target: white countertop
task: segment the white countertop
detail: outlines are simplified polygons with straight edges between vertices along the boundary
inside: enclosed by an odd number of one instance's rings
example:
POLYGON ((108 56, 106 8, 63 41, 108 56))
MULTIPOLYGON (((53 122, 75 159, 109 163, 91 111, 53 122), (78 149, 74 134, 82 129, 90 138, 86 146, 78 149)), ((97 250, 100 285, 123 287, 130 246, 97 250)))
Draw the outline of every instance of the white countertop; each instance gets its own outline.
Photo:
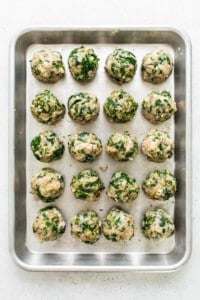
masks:
POLYGON ((142 25, 164 25, 185 30, 191 38, 193 51, 193 80, 192 84, 193 98, 193 128, 199 128, 200 114, 200 100, 197 96, 199 92, 200 80, 199 63, 200 43, 199 34, 200 22, 198 1, 193 0, 187 1, 179 1, 141 0, 137 1, 127 0, 122 1, 112 0, 108 1, 76 0, 71 1, 63 0, 52 1, 48 0, 36 0, 32 1, 22 0, 16 1, 8 0, 1 3, 0 16, 0 39, 1 43, 0 76, 0 95, 1 107, 0 130, 1 143, 0 152, 0 162, 1 170, 0 179, 1 201, 0 238, 0 299, 70 299, 100 299, 186 299, 199 299, 200 287, 200 261, 199 257, 200 249, 200 200, 198 196, 198 189, 200 182, 199 168, 200 164, 200 139, 198 130, 193 131, 193 160, 194 165, 193 180, 193 252, 190 260, 182 269, 174 273, 164 274, 108 273, 33 273, 22 270, 13 263, 8 252, 8 222, 7 218, 8 202, 7 162, 8 158, 8 147, 7 143, 9 115, 8 106, 8 47, 11 37, 19 30, 36 25, 69 26, 107 26, 111 25, 116 27, 142 25))

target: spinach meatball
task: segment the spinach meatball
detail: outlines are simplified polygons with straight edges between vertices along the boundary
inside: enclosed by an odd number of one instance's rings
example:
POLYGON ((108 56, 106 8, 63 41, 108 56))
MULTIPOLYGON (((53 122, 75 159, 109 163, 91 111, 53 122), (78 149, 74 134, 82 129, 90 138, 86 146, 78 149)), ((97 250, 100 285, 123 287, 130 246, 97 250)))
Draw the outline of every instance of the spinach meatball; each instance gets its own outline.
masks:
POLYGON ((173 154, 174 150, 174 144, 173 142, 166 131, 163 131, 155 129, 156 130, 151 130, 147 136, 143 139, 142 144, 142 150, 143 154, 147 156, 148 160, 159 163, 163 162, 169 158, 171 158, 173 154))
POLYGON ((115 91, 113 91, 106 100, 106 101, 104 105, 104 111, 106 115, 111 121, 120 123, 124 123, 131 120, 134 116, 136 112, 138 105, 130 94, 126 92, 122 89, 119 90, 115 91))
POLYGON ((36 174, 32 177, 31 184, 31 189, 32 193, 36 195, 44 202, 52 202, 56 200, 62 193, 64 189, 65 184, 64 183, 64 179, 62 175, 51 168, 43 168, 36 174))
POLYGON ((101 221, 99 217, 95 211, 91 210, 82 210, 72 217, 70 224, 71 224, 71 235, 78 241, 83 242, 88 244, 92 244, 96 243, 99 239, 101 235, 101 221))
POLYGON ((102 150, 102 145, 101 141, 94 133, 84 132, 78 132, 80 133, 70 135, 68 144, 68 148, 70 153, 77 161, 82 162, 91 162, 93 161, 101 154, 102 150))
POLYGON ((96 54, 95 54, 93 49, 87 48, 83 46, 81 46, 81 47, 73 49, 70 53, 68 60, 69 69, 73 78, 78 81, 82 81, 82 82, 91 80, 95 77, 98 66, 99 59, 96 54))
POLYGON ((149 94, 148 94, 146 98, 143 100, 142 105, 142 113, 145 118, 149 121, 154 124, 158 124, 163 122, 169 119, 176 111, 176 104, 171 95, 168 91, 164 90, 160 91, 158 90, 154 90, 149 94))
POLYGON ((98 200, 100 196, 101 192, 104 188, 104 185, 101 180, 98 173, 95 171, 91 169, 87 169, 74 176, 73 177, 71 183, 71 189, 76 198, 79 199, 85 200, 91 202, 98 200))
POLYGON ((107 58, 105 64, 105 69, 109 76, 119 83, 120 84, 129 82, 133 77, 136 71, 137 67, 137 61, 135 56, 132 52, 122 49, 118 48, 120 49, 115 49, 107 58))
POLYGON ((164 238, 167 238, 173 235, 175 229, 174 224, 174 222, 170 215, 164 210, 162 209, 150 209, 145 212, 144 217, 142 223, 142 231, 145 237, 146 237, 153 240, 160 240, 164 238))
POLYGON ((130 177, 126 173, 117 171, 113 174, 112 179, 109 185, 109 187, 107 191, 107 195, 116 202, 124 204, 127 203, 134 201, 137 197, 139 193, 140 189, 138 184, 137 184, 135 179, 130 177))
POLYGON ((144 80, 151 83, 158 84, 163 82, 169 77, 172 72, 174 64, 173 63, 172 56, 171 58, 170 54, 163 50, 156 50, 154 51, 146 54, 143 59, 142 62, 142 75, 144 80))
POLYGON ((40 133, 33 138, 31 142, 31 148, 34 155, 36 159, 42 162, 50 162, 61 158, 64 152, 64 145, 57 135, 57 134, 52 131, 46 131, 40 133))
POLYGON ((39 240, 41 242, 53 241, 58 239, 63 235, 65 231, 66 225, 64 218, 59 210, 55 207, 53 207, 49 206, 42 209, 38 212, 38 214, 33 222, 32 228, 35 235, 39 240))
POLYGON ((34 98, 31 105, 31 110, 32 114, 39 122, 44 123, 50 125, 57 123, 60 119, 62 119, 65 113, 65 105, 58 100, 55 95, 48 90, 44 90, 44 91, 37 94, 34 98))
POLYGON ((108 213, 104 219, 103 218, 102 227, 103 233, 106 239, 115 242, 125 242, 131 240, 134 235, 135 226, 134 225, 134 220, 133 216, 127 213, 120 208, 116 207, 113 207, 108 213))
POLYGON ((174 175, 170 172, 167 170, 156 170, 151 172, 150 173, 149 175, 148 175, 143 183, 142 188, 148 198, 156 200, 167 200, 175 194, 177 186, 176 179, 174 175))
POLYGON ((131 136, 129 132, 125 131, 126 132, 122 133, 117 132, 112 134, 109 138, 106 144, 106 150, 107 154, 115 160, 120 161, 126 161, 133 160, 136 155, 137 155, 138 151, 138 144, 135 138, 131 136))
POLYGON ((43 82, 46 83, 56 83, 59 79, 63 78, 65 74, 65 70, 61 55, 59 52, 48 50, 41 50, 37 52, 36 52, 33 57, 31 61, 31 68, 33 76, 38 80, 43 82))
POLYGON ((68 100, 68 113, 72 120, 78 123, 82 124, 94 121, 97 117, 99 115, 99 111, 100 107, 98 98, 94 95, 90 93, 85 93, 81 92, 70 96, 68 100))

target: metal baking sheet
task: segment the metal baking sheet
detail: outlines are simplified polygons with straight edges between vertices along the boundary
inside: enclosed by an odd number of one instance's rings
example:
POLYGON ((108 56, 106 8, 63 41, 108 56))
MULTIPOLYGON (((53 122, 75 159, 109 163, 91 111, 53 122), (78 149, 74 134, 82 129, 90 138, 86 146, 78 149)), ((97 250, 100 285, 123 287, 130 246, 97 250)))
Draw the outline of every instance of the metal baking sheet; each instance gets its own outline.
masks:
POLYGON ((14 115, 11 130, 10 146, 15 148, 13 153, 11 147, 11 180, 14 184, 13 189, 10 193, 11 212, 10 217, 10 249, 15 260, 22 267, 29 270, 122 270, 165 271, 175 270, 185 262, 189 256, 191 248, 190 180, 190 45, 185 35, 173 29, 163 28, 148 28, 80 30, 54 29, 42 28, 27 31, 19 35, 12 45, 11 61, 12 75, 11 111, 14 115), (70 190, 70 182, 73 175, 88 167, 98 171, 106 187, 114 171, 121 170, 135 177, 140 186, 148 173, 155 169, 169 169, 176 174, 178 181, 178 191, 176 197, 164 202, 148 200, 141 190, 138 198, 131 204, 120 206, 134 215, 137 228, 135 235, 131 241, 125 244, 108 242, 103 236, 95 245, 88 245, 74 241, 70 234, 70 218, 81 209, 90 208, 96 210, 102 219, 115 203, 107 197, 104 191, 98 201, 94 203, 89 203, 75 199, 70 190), (96 133, 101 139, 104 146, 110 134, 115 131, 122 131, 127 130, 137 137, 139 145, 144 137, 153 128, 160 128, 168 131, 176 143, 175 156, 164 163, 160 164, 148 162, 140 152, 132 162, 114 162, 104 152, 94 163, 78 163, 69 154, 67 148, 68 135, 83 130, 96 133), (39 209, 46 205, 37 199, 30 193, 30 183, 32 175, 45 166, 50 166, 61 172, 65 178, 66 185, 64 194, 55 202, 56 206, 61 209, 67 222, 66 233, 59 241, 40 244, 32 232, 32 222, 39 209), (167 81, 156 86, 156 88, 163 88, 169 90, 175 98, 178 110, 175 117, 157 126, 151 124, 144 119, 141 114, 141 103, 143 99, 155 86, 142 81, 140 67, 142 58, 146 53, 156 49, 165 49, 171 54, 175 61, 175 68, 173 73, 167 81), (118 46, 134 52, 138 62, 138 67, 135 77, 130 83, 122 85, 125 90, 131 93, 139 104, 139 108, 133 121, 123 124, 111 124, 104 116, 102 106, 107 96, 114 90, 118 89, 119 85, 110 80, 104 70, 104 63, 107 56, 118 46), (101 111, 97 120, 92 124, 80 126, 71 121, 67 114, 63 120, 54 126, 40 124, 33 118, 30 112, 30 105, 34 95, 45 89, 49 89, 61 100, 66 104, 69 96, 80 91, 92 92, 100 99, 101 111), (64 63, 66 67, 66 77, 55 84, 46 84, 38 82, 31 74, 29 62, 34 52, 43 49, 50 49, 58 51, 62 54, 64 63), (67 60, 70 50, 82 44, 92 47, 100 59, 99 67, 96 78, 92 82, 85 84, 78 83, 71 77, 67 65, 67 60), (143 237, 140 226, 141 220, 146 209, 151 207, 161 207, 167 210, 175 218, 176 233, 171 238, 157 242, 153 242, 143 237), (55 131, 65 143, 66 149, 62 159, 49 164, 38 162, 30 150, 30 141, 36 133, 49 129, 55 131), (108 164, 108 169, 105 173, 99 169, 102 164, 108 164))

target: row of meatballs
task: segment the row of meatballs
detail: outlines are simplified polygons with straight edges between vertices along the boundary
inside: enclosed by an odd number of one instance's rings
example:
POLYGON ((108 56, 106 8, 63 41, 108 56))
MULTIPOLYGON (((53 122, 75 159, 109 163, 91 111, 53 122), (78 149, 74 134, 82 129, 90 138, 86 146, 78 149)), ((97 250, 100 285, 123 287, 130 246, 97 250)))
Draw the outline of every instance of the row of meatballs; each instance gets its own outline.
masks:
MULTIPOLYGON (((45 203, 53 202, 60 197, 64 190, 65 184, 63 176, 58 172, 51 168, 44 168, 32 177, 31 184, 31 189, 32 193, 41 199, 45 203)), ((144 181, 143 180, 142 188, 147 197, 154 200, 167 200, 175 194, 177 187, 176 177, 168 170, 155 170, 150 172, 144 181)), ((97 201, 105 187, 98 173, 92 169, 86 169, 73 176, 70 184, 71 190, 76 199, 80 199, 85 201, 92 202, 97 201)), ((135 179, 131 177, 126 173, 121 171, 118 171, 113 174, 106 193, 111 199, 118 203, 124 204, 132 202, 137 198, 140 191, 140 188, 135 179)))
MULTIPOLYGON (((40 50, 34 54, 31 63, 31 68, 33 76, 38 80, 47 83, 54 83, 65 76, 65 69, 61 54, 59 52, 50 50, 40 50)), ((85 82, 93 80, 96 74, 98 68, 99 60, 93 49, 82 46, 74 49, 70 52, 68 59, 68 66, 71 74, 74 79, 81 82, 85 82)), ((137 60, 135 55, 130 51, 120 48, 114 50, 107 58, 104 67, 108 75, 116 82, 120 84, 126 83, 132 80, 137 68, 137 60)), ((143 80, 156 84, 161 83, 167 79, 172 72, 174 64, 170 54, 163 50, 156 50, 146 54, 143 58, 141 69, 143 80)))
MULTIPOLYGON (((83 162, 92 162, 102 153, 102 143, 96 134, 83 131, 82 132, 76 133, 69 136, 68 147, 69 152, 76 161, 83 162)), ((154 129, 153 128, 143 140, 141 146, 142 151, 149 161, 160 163, 172 157, 174 150, 174 143, 166 131, 154 129)), ((55 132, 51 131, 46 131, 40 133, 33 138, 31 142, 31 149, 36 159, 42 162, 49 162, 62 158, 65 148, 64 144, 55 132)), ((108 139, 105 148, 106 152, 112 159, 124 162, 133 160, 137 154, 139 147, 136 138, 132 136, 128 131, 122 133, 118 132, 113 133, 108 139)))
MULTIPOLYGON (((102 232, 107 240, 114 242, 126 242, 132 239, 136 228, 133 216, 122 209, 118 207, 113 207, 107 214, 103 220, 101 221, 97 213, 93 210, 82 210, 72 217, 70 221, 71 231, 71 235, 78 241, 89 244, 94 244, 99 240, 102 232)), ((45 242, 57 240, 59 238, 64 234, 66 227, 66 222, 61 212, 56 207, 51 206, 41 209, 33 222, 33 232, 40 242, 45 242)), ((162 209, 150 209, 145 212, 141 225, 144 236, 153 240, 158 240, 172 236, 174 232, 174 222, 170 215, 162 209)))
MULTIPOLYGON (((152 90, 142 102, 142 114, 147 120, 154 124, 159 124, 169 119, 176 111, 176 104, 169 91, 163 90, 152 90)), ((132 120, 138 108, 138 104, 131 95, 131 94, 121 89, 112 92, 107 98, 104 104, 104 110, 105 114, 111 122, 120 123, 124 123, 132 120)), ((36 95, 33 100, 31 106, 31 110, 32 114, 39 122, 50 125, 57 123, 65 114, 66 109, 64 104, 51 92, 48 90, 44 90, 36 95)), ((68 114, 72 120, 80 124, 92 122, 99 116, 100 106, 98 98, 93 93, 79 92, 79 93, 71 95, 68 100, 68 114)))

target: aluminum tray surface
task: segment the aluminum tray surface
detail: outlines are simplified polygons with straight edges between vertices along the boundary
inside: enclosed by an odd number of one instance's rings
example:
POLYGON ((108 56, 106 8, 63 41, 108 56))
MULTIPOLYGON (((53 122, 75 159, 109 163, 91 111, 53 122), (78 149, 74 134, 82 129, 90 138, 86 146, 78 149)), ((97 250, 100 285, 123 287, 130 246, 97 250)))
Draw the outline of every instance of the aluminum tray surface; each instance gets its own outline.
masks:
POLYGON ((122 270, 167 271, 175 270, 185 262, 189 256, 191 244, 190 227, 191 218, 190 211, 190 105, 190 45, 187 39, 183 34, 171 29, 161 28, 148 29, 144 28, 131 29, 83 30, 36 29, 27 31, 18 36, 12 46, 11 58, 12 62, 12 78, 11 111, 14 112, 10 143, 16 149, 11 155, 13 189, 10 193, 10 250, 16 261, 21 267, 30 270, 122 270), (98 171, 106 187, 114 171, 121 170, 135 177, 140 186, 148 173, 155 169, 168 169, 175 173, 178 181, 178 191, 175 197, 166 202, 148 200, 142 191, 137 199, 131 204, 120 206, 134 215, 137 228, 135 235, 131 241, 125 244, 108 242, 103 236, 95 245, 87 245, 74 241, 70 234, 70 218, 81 209, 90 208, 96 210, 102 219, 115 203, 107 197, 104 190, 99 201, 92 203, 88 203, 74 199, 70 189, 71 176, 88 167, 98 171), (128 130, 137 137, 139 145, 144 137, 153 128, 163 129, 168 131, 175 142, 175 156, 162 164, 150 163, 140 152, 132 162, 122 163, 113 162, 104 152, 94 163, 80 163, 71 158, 67 150, 68 135, 83 130, 96 133, 104 145, 112 132, 128 130), (41 168, 49 165, 64 175, 66 184, 65 193, 54 203, 63 213, 67 222, 66 232, 60 240, 48 243, 39 243, 32 232, 32 222, 39 209, 46 205, 34 197, 30 192, 31 177, 41 168), (110 80, 104 70, 104 63, 108 54, 118 47, 122 47, 135 53, 138 63, 138 67, 135 77, 130 83, 122 85, 122 88, 131 93, 139 104, 139 108, 133 121, 123 124, 111 124, 104 116, 102 106, 107 96, 114 90, 118 89, 119 85, 110 80), (33 118, 30 112, 30 105, 34 95, 45 89, 49 89, 61 100, 66 104, 69 96, 80 91, 92 92, 99 98, 101 107, 100 115, 94 123, 80 126, 71 121, 67 114, 64 119, 55 125, 50 126, 39 123, 33 118), (143 98, 154 88, 168 89, 175 98, 178 110, 174 117, 160 125, 152 125, 141 116, 141 105, 143 98), (45 84, 38 81, 32 76, 29 62, 35 52, 42 49, 50 49, 58 51, 62 54, 66 70, 66 77, 55 84, 45 84), (67 58, 71 50, 82 44, 92 47, 100 59, 97 75, 92 82, 84 85, 74 81, 69 72, 67 65, 67 58), (142 56, 155 49, 164 49, 171 54, 175 62, 174 72, 167 81, 156 86, 142 81, 140 69, 142 56), (142 234, 140 226, 144 211, 151 207, 162 207, 174 216, 176 229, 175 235, 159 242, 153 242, 145 238, 142 234), (49 164, 42 163, 36 160, 30 150, 30 141, 37 133, 51 129, 55 131, 65 143, 65 153, 62 159, 49 164), (108 169, 105 173, 99 169, 102 164, 108 164, 108 169))

